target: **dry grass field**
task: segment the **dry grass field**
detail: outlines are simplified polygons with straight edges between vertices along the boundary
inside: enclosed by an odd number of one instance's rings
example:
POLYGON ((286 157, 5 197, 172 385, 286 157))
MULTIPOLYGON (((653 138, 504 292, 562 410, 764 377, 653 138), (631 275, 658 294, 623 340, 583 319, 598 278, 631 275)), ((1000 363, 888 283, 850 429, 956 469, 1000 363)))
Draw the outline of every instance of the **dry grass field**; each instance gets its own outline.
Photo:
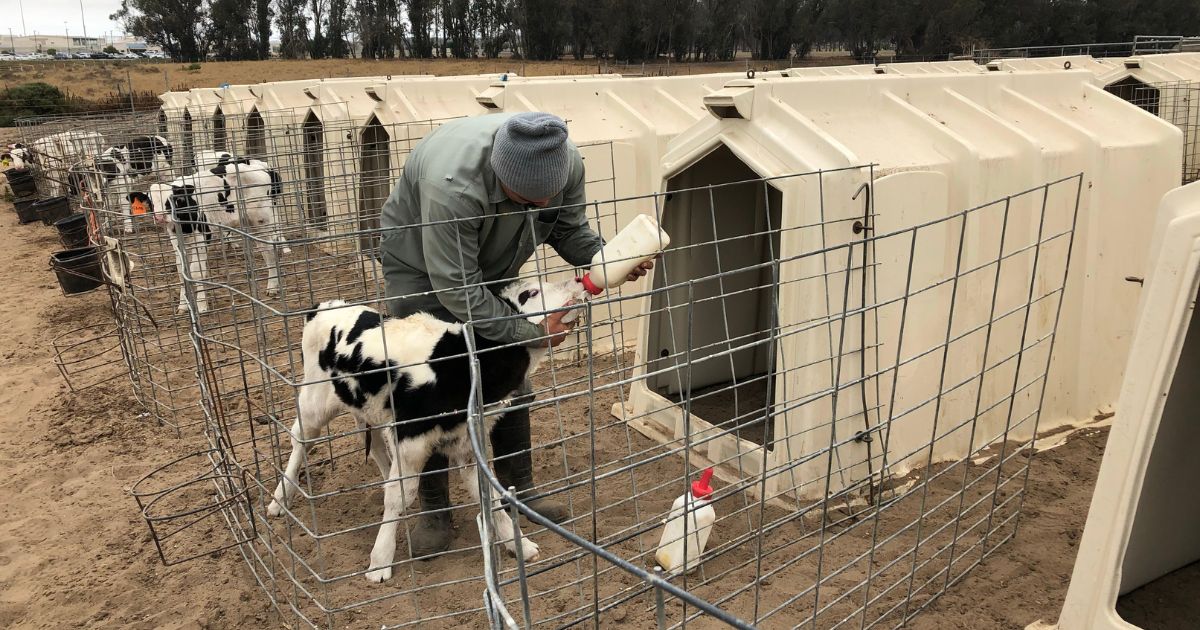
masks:
POLYGON ((525 76, 601 73, 644 74, 690 74, 741 71, 751 68, 781 69, 795 65, 835 65, 855 63, 851 57, 838 54, 825 54, 798 62, 778 61, 766 62, 747 59, 716 63, 611 64, 601 60, 565 60, 548 62, 507 59, 402 59, 380 60, 345 59, 208 62, 195 65, 141 61, 55 61, 24 63, 11 62, 0 64, 0 85, 6 87, 34 81, 47 82, 85 99, 98 99, 117 92, 125 92, 130 84, 135 92, 160 92, 200 87, 317 78, 400 75, 410 74, 453 75, 512 72, 525 76))

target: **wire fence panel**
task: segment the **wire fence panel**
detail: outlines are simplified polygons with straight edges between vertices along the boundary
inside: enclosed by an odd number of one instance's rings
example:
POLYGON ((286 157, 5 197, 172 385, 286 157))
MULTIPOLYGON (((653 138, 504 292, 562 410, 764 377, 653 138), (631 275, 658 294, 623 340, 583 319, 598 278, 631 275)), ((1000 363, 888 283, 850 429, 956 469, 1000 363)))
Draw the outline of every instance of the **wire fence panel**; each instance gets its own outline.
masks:
MULTIPOLYGON (((79 210, 89 217, 91 241, 104 246, 123 350, 138 398, 156 419, 182 432, 203 427, 197 357, 190 338, 191 318, 184 298, 177 250, 163 224, 164 212, 152 205, 169 197, 172 184, 188 185, 223 162, 251 169, 248 159, 262 163, 277 176, 271 211, 253 220, 242 216, 232 221, 254 234, 270 235, 282 244, 243 249, 240 239, 223 240, 220 233, 208 232, 203 247, 209 267, 215 273, 235 277, 240 296, 265 296, 287 289, 274 287, 271 278, 296 273, 313 275, 312 284, 335 291, 345 280, 338 276, 339 257, 353 259, 373 244, 338 238, 327 240, 332 263, 325 268, 289 265, 291 249, 283 238, 303 243, 307 235, 357 231, 360 225, 377 225, 378 211, 386 195, 380 196, 380 181, 391 181, 412 146, 441 121, 395 124, 381 135, 404 139, 388 143, 386 152, 365 150, 359 128, 344 121, 313 127, 304 110, 257 112, 248 117, 258 121, 244 124, 177 110, 44 121, 35 133, 61 134, 58 125, 70 125, 72 134, 89 137, 94 146, 71 156, 75 160, 67 169, 43 168, 44 177, 68 193, 79 210), (221 150, 220 146, 253 150, 253 157, 221 150), (136 148, 154 140, 163 146, 161 150, 136 148)), ((281 297, 311 305, 306 296, 288 294, 281 297)), ((292 260, 305 260, 305 251, 292 260)))
MULTIPOLYGON (((514 278, 483 281, 488 290, 505 294, 533 320, 551 310, 582 309, 581 326, 551 354, 492 343, 472 333, 495 322, 470 317, 462 329, 425 318, 386 319, 397 297, 386 295, 377 244, 407 228, 380 227, 374 215, 402 171, 401 130, 368 125, 350 132, 353 147, 340 155, 332 139, 344 134, 301 116, 286 132, 266 135, 301 145, 269 156, 280 177, 283 236, 251 224, 251 187, 237 181, 226 194, 242 222, 212 221, 226 201, 201 202, 207 236, 175 241, 203 397, 215 499, 246 563, 270 600, 296 625, 313 627, 506 625, 556 627, 601 622, 675 626, 704 615, 733 626, 895 627, 911 617, 1015 534, 1068 266, 1082 176, 1059 180, 968 210, 934 217, 878 199, 871 166, 762 179, 704 164, 660 194, 612 200, 611 146, 584 146, 590 200, 584 210, 592 227, 609 239, 637 213, 654 215, 673 239, 652 277, 571 306, 577 271, 543 246, 514 278), (691 573, 656 573, 656 545, 673 502, 705 466, 716 466, 715 525, 700 567, 691 573), (408 543, 422 514, 414 497, 425 459, 434 451, 450 456, 455 535, 450 551, 415 561, 408 543), (492 461, 491 428, 529 410, 532 444, 492 461), (822 191, 853 178, 863 181, 857 208, 828 215, 822 191), (514 457, 529 455, 537 485, 512 496, 514 457), (530 493, 565 504, 569 519, 556 525, 534 510, 530 493), (323 172, 314 175, 307 153, 320 138, 323 172), (525 391, 523 361, 544 358, 525 391), (323 194, 325 213, 312 213, 313 190, 323 194), (431 339, 448 345, 430 355, 431 339)), ((532 237, 544 209, 530 209, 520 238, 532 237)))
MULTIPOLYGON (((655 621, 655 545, 671 504, 702 466, 716 465, 727 485, 717 488, 713 540, 697 573, 666 576, 675 588, 665 599, 667 625, 680 624, 710 605, 739 618, 730 625, 830 627, 900 626, 1015 532, 1027 474, 1031 441, 1010 439, 1017 432, 1035 433, 1070 253, 1081 177, 1073 177, 926 223, 878 234, 869 198, 861 217, 824 217, 818 223, 794 225, 772 214, 769 187, 786 187, 831 173, 670 192, 688 211, 683 223, 713 225, 713 230, 674 239, 655 277, 647 328, 673 329, 670 343, 642 341, 645 359, 613 367, 589 361, 576 392, 546 385, 537 393, 561 407, 586 409, 586 426, 567 430, 581 436, 579 465, 563 483, 579 515, 567 528, 534 518, 568 543, 561 553, 524 566, 502 566, 492 593, 496 605, 520 623, 558 626, 638 614, 646 625, 655 621), (651 430, 660 447, 632 437, 624 452, 602 436, 616 424, 603 411, 624 396, 624 387, 650 387, 681 411, 682 424, 673 435, 651 430), (729 222, 731 209, 762 211, 758 224, 729 222), (818 246, 787 254, 786 242, 807 232, 818 246), (731 451, 711 447, 730 435, 747 444, 731 451), (837 231, 864 236, 830 244, 837 231), (559 607, 564 591, 575 595, 574 607, 559 607), (697 258, 707 258, 707 271, 697 274, 697 258), (707 202, 679 200, 685 191, 707 202)), ((663 197, 663 226, 676 237, 685 236, 671 218, 672 202, 663 197)))
POLYGON ((1138 35, 1133 41, 1119 42, 1101 42, 1076 44, 997 48, 976 48, 972 50, 972 59, 977 63, 984 64, 996 59, 1013 58, 1054 57, 1073 55, 1086 55, 1099 58, 1200 51, 1200 37, 1170 36, 1148 36, 1138 35))

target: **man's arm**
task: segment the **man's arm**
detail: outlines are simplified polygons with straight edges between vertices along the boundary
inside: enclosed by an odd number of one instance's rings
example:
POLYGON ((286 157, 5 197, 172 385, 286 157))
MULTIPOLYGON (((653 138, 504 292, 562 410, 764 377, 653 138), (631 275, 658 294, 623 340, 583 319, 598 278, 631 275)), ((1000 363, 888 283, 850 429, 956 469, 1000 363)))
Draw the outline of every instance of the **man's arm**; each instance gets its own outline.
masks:
POLYGON ((421 185, 422 218, 427 224, 420 227, 426 268, 439 301, 450 313, 463 322, 474 322, 475 331, 484 338, 501 343, 528 343, 546 335, 542 328, 522 318, 494 319, 515 315, 514 311, 482 284, 483 278, 478 262, 479 234, 483 220, 482 211, 474 202, 427 181, 421 185))
POLYGON ((581 159, 576 153, 575 158, 576 162, 563 195, 563 206, 560 210, 557 221, 547 240, 559 255, 570 264, 577 267, 589 266, 594 256, 603 246, 604 240, 591 229, 588 223, 585 193, 585 174, 581 159))

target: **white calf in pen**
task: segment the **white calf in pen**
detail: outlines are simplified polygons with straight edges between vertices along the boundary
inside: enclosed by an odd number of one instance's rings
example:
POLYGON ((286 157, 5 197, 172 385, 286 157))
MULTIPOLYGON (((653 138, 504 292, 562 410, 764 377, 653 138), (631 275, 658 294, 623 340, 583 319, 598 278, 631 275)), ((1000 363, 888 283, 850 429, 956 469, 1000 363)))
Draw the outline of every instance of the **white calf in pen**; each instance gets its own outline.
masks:
MULTIPOLYGON (((190 256, 187 266, 192 278, 197 281, 196 300, 198 312, 204 313, 209 309, 203 284, 208 272, 208 246, 211 240, 210 224, 264 230, 274 243, 282 242, 273 205, 281 193, 280 177, 267 164, 256 160, 238 159, 195 174, 178 178, 168 184, 153 183, 147 193, 135 192, 128 196, 129 203, 144 203, 157 221, 168 223, 171 236, 175 243, 177 265, 182 278, 185 263, 181 250, 186 249, 190 256)), ((268 269, 267 295, 278 295, 279 287, 276 245, 260 241, 258 248, 268 269)), ((181 286, 179 312, 187 311, 186 292, 181 286)), ((287 254, 290 249, 283 247, 281 252, 287 254)))
POLYGON ((39 138, 32 143, 31 152, 35 163, 40 169, 47 185, 47 193, 54 195, 67 194, 67 184, 68 173, 72 166, 98 156, 104 149, 105 141, 100 133, 88 131, 71 130, 39 138))
MULTIPOLYGON (((367 432, 369 453, 385 479, 383 519, 371 555, 367 580, 381 582, 391 577, 399 515, 417 498, 418 477, 433 452, 445 454, 453 466, 461 466, 463 478, 475 501, 480 500, 465 412, 472 387, 467 346, 461 323, 448 323, 421 312, 405 318, 383 318, 376 310, 336 300, 317 305, 304 328, 302 338, 305 385, 300 388, 297 419, 291 431, 293 449, 267 513, 280 516, 295 490, 299 470, 306 457, 306 448, 336 416, 349 412, 367 432)), ((550 348, 500 344, 476 336, 483 404, 493 408, 506 406, 523 381, 536 371, 550 348)), ((541 323, 546 311, 587 299, 582 283, 573 279, 542 286, 537 280, 512 282, 499 295, 533 323, 541 323)), ((511 553, 517 553, 511 517, 501 508, 494 513, 499 536, 511 553)), ((540 550, 530 539, 522 538, 520 552, 525 560, 535 560, 540 550)), ((487 435, 495 422, 496 414, 485 416, 487 435)))

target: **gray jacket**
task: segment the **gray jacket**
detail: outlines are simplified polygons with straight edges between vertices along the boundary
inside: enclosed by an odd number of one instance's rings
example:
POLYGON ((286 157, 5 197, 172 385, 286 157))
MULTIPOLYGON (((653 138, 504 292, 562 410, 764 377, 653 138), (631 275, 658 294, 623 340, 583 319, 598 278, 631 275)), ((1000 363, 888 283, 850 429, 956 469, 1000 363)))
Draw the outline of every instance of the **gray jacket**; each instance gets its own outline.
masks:
POLYGON ((550 244, 570 265, 587 266, 604 242, 588 227, 584 193, 584 167, 577 148, 571 146, 571 169, 566 189, 552 200, 547 210, 528 210, 508 199, 489 163, 494 134, 511 114, 491 114, 447 122, 426 136, 407 157, 402 175, 382 209, 381 225, 387 229, 380 245, 390 312, 398 317, 421 311, 474 324, 478 335, 502 343, 524 343, 545 335, 543 331, 523 318, 495 319, 515 315, 511 308, 495 295, 531 256, 538 244, 550 244))

